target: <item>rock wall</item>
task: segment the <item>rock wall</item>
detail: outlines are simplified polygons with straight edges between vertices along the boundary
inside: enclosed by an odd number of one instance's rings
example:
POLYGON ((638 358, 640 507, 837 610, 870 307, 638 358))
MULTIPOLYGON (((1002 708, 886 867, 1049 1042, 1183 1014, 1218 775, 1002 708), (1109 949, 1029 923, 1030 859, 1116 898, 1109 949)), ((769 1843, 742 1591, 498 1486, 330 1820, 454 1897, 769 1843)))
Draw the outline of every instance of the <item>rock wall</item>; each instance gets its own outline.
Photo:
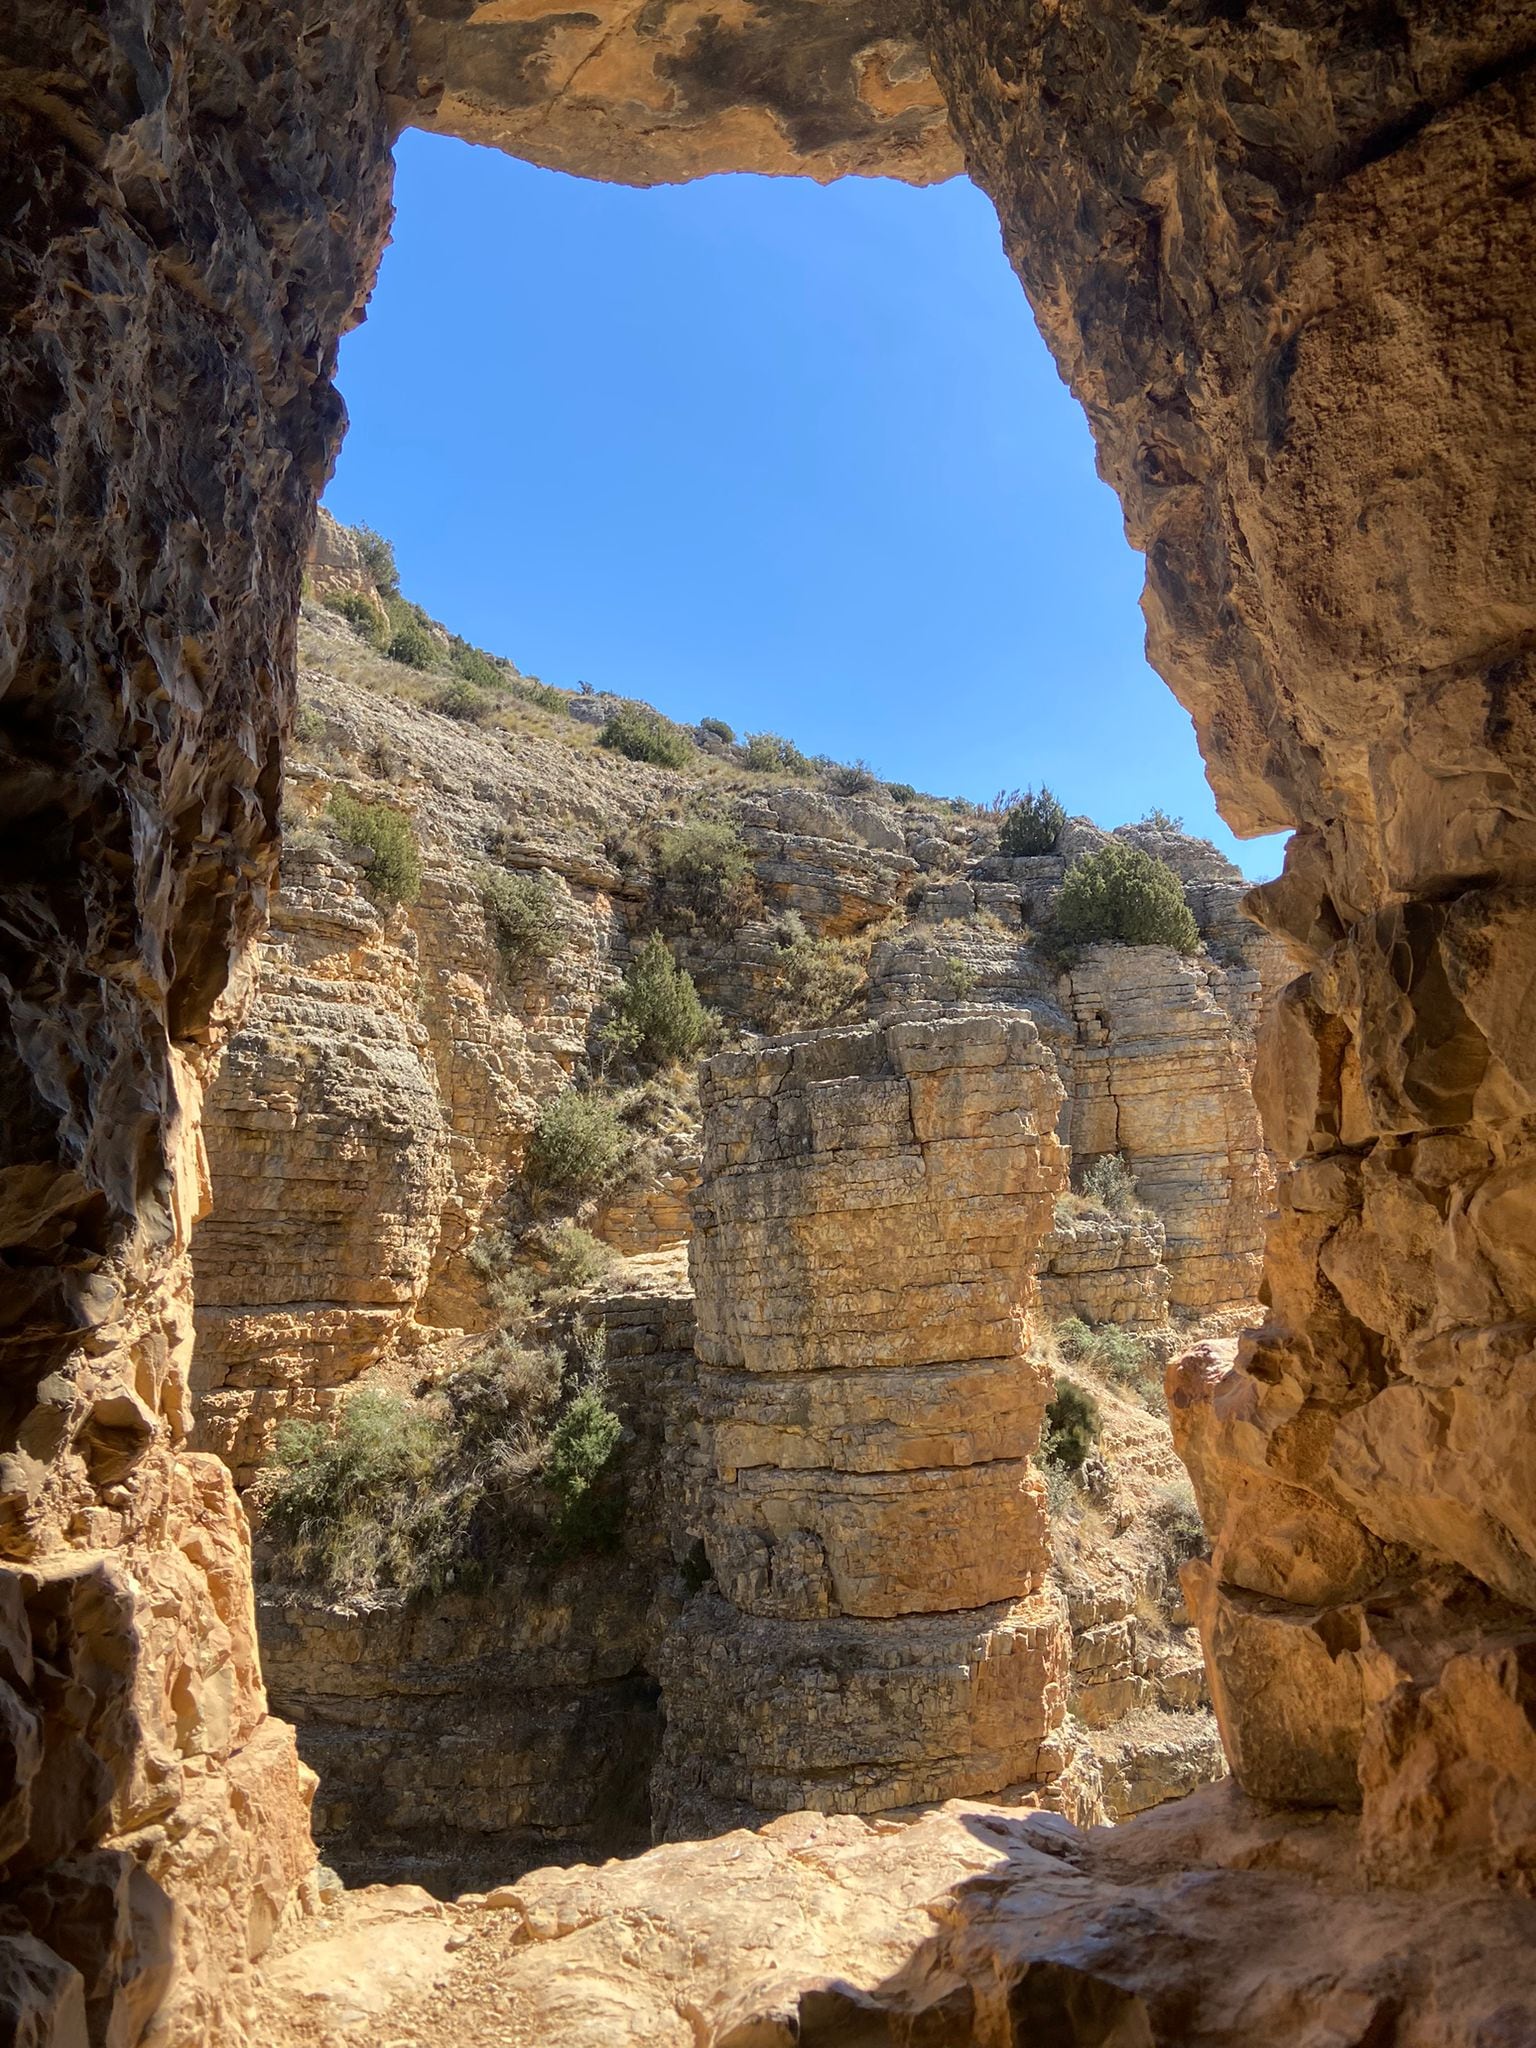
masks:
MULTIPOLYGON (((305 712, 316 738, 288 772, 289 831, 271 929, 258 958, 255 996, 210 1091, 206 1126, 214 1205, 195 1236, 197 1442, 221 1454, 246 1484, 284 1414, 323 1414, 383 1356, 408 1357, 445 1331, 485 1327, 484 1293, 465 1256, 515 1181, 527 1136, 586 1050, 594 1009, 617 980, 627 944, 623 877, 602 854, 598 819, 623 812, 628 765, 525 744, 514 758, 450 719, 342 683, 317 666, 305 668, 305 712), (424 854, 421 896, 409 906, 380 907, 346 847, 314 828, 333 789, 410 814, 424 854), (558 957, 511 968, 501 955, 481 895, 486 876, 507 869, 544 875, 558 914, 558 957)), ((358 643, 349 628, 312 616, 305 629, 310 661, 346 660, 358 643)))
POLYGON ((216 2045, 239 2038, 241 1986, 313 1855, 291 1733, 268 1718, 255 1650, 244 1522, 222 1465, 186 1452, 191 1227, 206 1197, 199 1108, 273 880, 283 734, 293 708, 294 612, 314 507, 342 419, 330 380, 338 338, 364 296, 388 225, 388 146, 406 111, 402 8, 344 0, 298 35, 288 9, 16 0, 0 26, 0 591, 0 837, 0 1058, 3 1416, 0 1420, 0 1708, 5 1758, 0 1820, 0 2028, 9 2040, 216 2045))
POLYGON ((1166 1256, 1166 1236, 1161 1222, 1149 1213, 1126 1217, 1090 1213, 1059 1216, 1042 1246, 1038 1270, 1039 1299, 1043 1315, 1052 1323, 1076 1315, 1091 1323, 1157 1327, 1166 1323, 1170 1285, 1166 1256))
POLYGON ((1162 1224, 1171 1305, 1198 1313, 1255 1299, 1273 1179, 1251 1090, 1253 1026, 1260 988, 1258 973, 1185 958, 1166 948, 1098 947, 1070 971, 1068 998, 1077 1030, 1064 1071, 1070 1078, 1063 1133, 1076 1161, 1118 1152, 1136 1180, 1137 1194, 1162 1224), (1234 1028, 1233 1007, 1243 1012, 1241 1027, 1234 1028))
MULTIPOLYGON (((524 1145, 543 1108, 595 1054, 594 1032, 635 937, 668 908, 644 867, 619 867, 604 848, 626 825, 658 823, 698 793, 698 780, 562 744, 559 724, 515 734, 460 722, 386 690, 396 666, 368 655, 349 626, 312 606, 303 614, 303 733, 285 772, 285 863, 244 1020, 212 1082, 205 1118, 214 1207, 197 1231, 196 1442, 222 1455, 245 1487, 283 1414, 322 1415, 379 1363, 408 1359, 449 1331, 485 1327, 485 1292, 466 1255, 518 1200, 524 1145), (319 828, 334 790, 408 814, 423 849, 423 891, 407 907, 380 908, 354 853, 319 828), (505 870, 543 875, 559 906, 558 948, 509 970, 481 901, 485 878, 505 870)), ((1267 940, 1248 925, 1245 954, 1184 962, 1160 949, 1101 949, 1065 982, 1027 944, 974 917, 978 894, 1020 916, 1020 892, 1058 887, 1065 860, 1001 861, 885 803, 768 785, 733 807, 765 910, 791 911, 817 936, 897 927, 908 885, 956 869, 971 912, 874 942, 869 993, 855 1002, 886 1018, 945 1006, 944 962, 959 957, 976 976, 965 1002, 1021 1008, 1042 1028, 1070 1094, 1060 1132, 1083 1156, 1124 1149, 1155 1216, 1115 1243, 1087 1222, 1048 1251, 1050 1313, 1151 1323, 1168 1301, 1197 1311, 1251 1301, 1270 1177, 1246 1085, 1267 940), (971 881, 1004 867, 1012 880, 971 881)), ((697 1121, 684 1113, 650 1139, 648 1170, 597 1200, 590 1227, 624 1255, 682 1244, 700 1164, 697 1121)), ((759 1020, 780 948, 765 920, 696 919, 677 942, 727 1020, 759 1020)), ((1224 910, 1240 890, 1227 863, 1177 834, 1162 846, 1224 910)), ((1106 837, 1079 822, 1070 830, 1088 846, 1106 837)))
POLYGON ((275 1709, 298 1725, 301 1754, 320 1779, 314 1827, 327 1861, 351 1884, 409 1880, 443 1896, 492 1886, 532 1866, 632 1854, 652 1841, 650 1781, 663 1730, 657 1651, 686 1594, 674 1555, 688 1556, 682 1472, 693 1407, 692 1302, 688 1293, 645 1291, 584 1302, 584 1320, 606 1331, 608 1400, 625 1427, 620 1469, 626 1505, 618 1548, 562 1558, 527 1556, 520 1572, 485 1592, 456 1591, 414 1605, 385 1601, 340 1608, 280 1583, 263 1585, 258 1608, 264 1666, 275 1709))
POLYGON ((1536 1272, 1529 1257, 1531 1060, 1524 996, 1532 941, 1531 502, 1526 485, 1532 429, 1529 181, 1536 153, 1529 8, 1400 5, 1385 38, 1375 15, 1328 8, 1300 28, 1275 16, 1072 0, 1047 12, 972 0, 933 17, 932 54, 973 172, 997 201, 1007 244, 1064 373, 1084 403, 1146 569, 1150 653, 1193 715, 1225 815, 1242 830, 1298 825, 1282 879, 1259 894, 1294 963, 1256 1078, 1269 1144, 1287 1164, 1266 1259, 1267 1318, 1226 1370, 1192 1366, 1178 1382, 1184 1444, 1218 1541, 1195 1590, 1226 1743, 1240 1780, 1268 1798, 1363 1809, 1362 1858, 1371 1878, 1398 1883, 1531 1882, 1536 1839, 1536 1761, 1527 1673, 1536 1650, 1528 1383, 1536 1272))
POLYGON ((712 1060, 704 1070, 705 1156, 690 1254, 698 1296, 701 1444, 698 1516, 717 1591, 690 1604, 661 1653, 667 1729, 658 1774, 657 1818, 664 1832, 701 1833, 726 1816, 799 1807, 865 1812, 1047 1777, 1059 1768, 1067 1645, 1064 1614, 1046 1584, 1044 1485, 1031 1464, 1049 1379, 1024 1353, 1034 1256, 1065 1168, 1054 1130, 1060 1095, 1050 1060, 1027 1019, 979 1017, 830 1033, 712 1060))

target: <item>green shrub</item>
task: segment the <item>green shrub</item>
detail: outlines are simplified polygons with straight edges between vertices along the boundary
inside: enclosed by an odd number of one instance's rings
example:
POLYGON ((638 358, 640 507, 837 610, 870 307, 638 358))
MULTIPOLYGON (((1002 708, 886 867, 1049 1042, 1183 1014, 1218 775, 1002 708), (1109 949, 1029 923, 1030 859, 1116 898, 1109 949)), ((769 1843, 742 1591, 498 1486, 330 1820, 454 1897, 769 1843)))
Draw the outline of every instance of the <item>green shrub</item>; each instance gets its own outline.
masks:
POLYGON ((675 769, 685 767, 692 756, 693 749, 685 734, 676 726, 648 707, 637 704, 622 704, 609 717, 598 735, 598 744, 632 760, 675 769))
POLYGON ((503 1233, 485 1230, 472 1244, 466 1254, 466 1264, 485 1284, 489 1304, 503 1331, 513 1332, 524 1324, 532 1308, 537 1279, 521 1255, 519 1246, 503 1233))
POLYGON ((1192 1492, 1186 1485, 1166 1487, 1153 1508, 1150 1519, 1158 1539, 1159 1556, 1165 1583, 1165 1597, 1171 1597, 1177 1588, 1180 1566, 1207 1555, 1209 1547, 1204 1527, 1192 1492))
POLYGON ((736 736, 733 728, 724 720, 714 717, 706 717, 699 722, 701 730, 711 734, 729 745, 735 745, 736 736))
POLYGON ((660 832, 655 867, 664 884, 694 916, 735 929, 756 911, 757 903, 749 854, 734 823, 697 819, 660 832))
POLYGON ((543 1234, 540 1248, 546 1265, 548 1287, 562 1291, 580 1291, 598 1284, 612 1271, 615 1255, 607 1244, 576 1224, 568 1221, 556 1225, 543 1234))
POLYGON ((404 905, 416 901, 421 885, 420 851, 410 816, 383 804, 365 804, 345 790, 336 790, 330 799, 329 812, 343 838, 354 847, 365 849, 371 856, 366 872, 369 886, 383 902, 404 905))
POLYGON ((1045 1425, 1042 1437, 1041 1456, 1044 1462, 1067 1472, 1079 1471, 1100 1436, 1101 1423, 1097 1406, 1086 1392, 1070 1381, 1058 1379, 1054 1396, 1045 1413, 1045 1425))
POLYGON ((407 618, 396 625, 384 650, 386 658, 419 671, 430 671, 438 665, 439 651, 434 640, 425 627, 415 619, 407 618))
POLYGON ((287 1574, 300 1582, 317 1584, 340 1596, 386 1589, 413 1590, 420 1582, 429 1548, 435 1552, 445 1536, 445 1511, 436 1497, 436 1482, 447 1448, 443 1423, 404 1398, 364 1389, 346 1403, 334 1432, 321 1422, 287 1421, 278 1431, 274 1453, 275 1472, 259 1489, 263 1528, 274 1543, 287 1574))
POLYGON ((375 530, 365 524, 349 529, 359 549, 364 568, 383 598, 387 599, 399 595, 400 578, 392 544, 375 530))
POLYGON ((627 1152, 627 1140, 613 1105, 607 1096, 573 1089, 565 1090, 546 1105, 527 1148, 525 1174, 536 1186, 571 1197, 596 1193, 617 1178, 627 1152))
POLYGON ((904 807, 917 801, 918 792, 913 785, 903 782, 892 782, 885 785, 887 794, 893 802, 904 807))
POLYGON ((327 736, 328 723, 323 714, 313 707, 305 706, 299 709, 294 722, 292 737, 296 744, 313 747, 321 744, 327 736))
POLYGON ((568 694, 536 678, 527 678, 513 684, 514 694, 523 701, 541 710, 554 715, 565 715, 570 709, 574 701, 568 694))
POLYGON ((1144 827, 1171 834, 1182 834, 1185 830, 1183 817, 1169 814, 1157 806, 1152 806, 1138 822, 1144 827))
POLYGON ((774 921, 773 936, 779 950, 773 964, 773 976, 763 1018, 769 1031, 784 1032, 812 1028, 834 1022, 850 1010, 866 979, 866 955, 855 940, 811 936, 798 912, 788 911, 774 921))
POLYGON ((942 963, 937 978, 945 1001, 963 1002, 973 993, 978 979, 976 971, 960 956, 950 956, 942 963))
POLYGON ((1026 789, 1018 795, 1004 817, 999 836, 999 849, 1002 854, 1012 857, 1040 855, 1054 851, 1066 821, 1065 808, 1043 784, 1040 790, 1026 789))
POLYGON ((361 638, 376 646, 382 642, 387 629, 387 622, 373 603, 362 593, 350 591, 328 593, 322 601, 324 608, 347 621, 361 638))
POLYGON ((445 716, 465 722, 479 722, 488 716, 494 707, 483 691, 462 676, 456 676, 432 701, 432 709, 445 716))
POLYGON ((465 681, 486 690, 500 691, 507 679, 502 669, 488 654, 454 634, 449 641, 449 659, 454 672, 465 681))
POLYGON ((614 1458, 622 1435, 620 1421, 606 1403, 600 1378, 582 1387, 561 1413, 550 1434, 541 1476, 559 1503, 554 1535, 563 1549, 606 1548, 615 1540, 623 1501, 597 1487, 614 1458))
POLYGON ((1147 1400, 1154 1398, 1162 1378, 1145 1342, 1121 1326, 1110 1323, 1096 1328, 1074 1315, 1060 1320, 1054 1331, 1058 1352, 1067 1361, 1084 1364, 1104 1374, 1114 1384, 1147 1400))
POLYGON ((653 933, 634 954, 615 998, 602 1038, 610 1050, 621 1057, 653 1065, 692 1058, 712 1035, 717 1021, 700 1000, 691 976, 675 962, 662 936, 653 933))
POLYGON ((279 1573, 337 1596, 371 1598, 389 1591, 410 1598, 456 1586, 473 1589, 493 1583, 513 1564, 613 1538, 622 1519, 623 1498, 611 1469, 621 1434, 587 1358, 568 1362, 553 1348, 529 1348, 506 1336, 494 1339, 480 1359, 451 1376, 423 1403, 367 1389, 351 1397, 331 1430, 323 1424, 290 1422, 280 1430, 273 1459, 259 1476, 252 1496, 279 1573))
POLYGON ((1084 1201, 1114 1217, 1127 1218, 1139 1213, 1143 1207, 1139 1200, 1136 1181, 1119 1153, 1107 1153, 1094 1160, 1081 1175, 1079 1191, 1084 1201))
POLYGON ((744 763, 747 768, 757 773, 787 773, 803 777, 810 773, 812 765, 809 759, 791 742, 775 734, 764 732, 745 736, 744 763))
POLYGON ((520 872, 493 871, 482 877, 481 896, 500 953, 509 966, 556 958, 565 947, 567 936, 559 890, 545 875, 520 872))
POLYGON ((851 764, 832 764, 826 775, 826 786, 831 794, 847 796, 867 794, 880 788, 880 782, 866 762, 861 759, 851 764))
POLYGON ((1188 954, 1199 948, 1199 934, 1178 878, 1171 869, 1135 848, 1114 840, 1075 863, 1068 871, 1051 913, 1049 940, 1057 954, 1069 956, 1077 949, 1098 943, 1168 946, 1188 954))

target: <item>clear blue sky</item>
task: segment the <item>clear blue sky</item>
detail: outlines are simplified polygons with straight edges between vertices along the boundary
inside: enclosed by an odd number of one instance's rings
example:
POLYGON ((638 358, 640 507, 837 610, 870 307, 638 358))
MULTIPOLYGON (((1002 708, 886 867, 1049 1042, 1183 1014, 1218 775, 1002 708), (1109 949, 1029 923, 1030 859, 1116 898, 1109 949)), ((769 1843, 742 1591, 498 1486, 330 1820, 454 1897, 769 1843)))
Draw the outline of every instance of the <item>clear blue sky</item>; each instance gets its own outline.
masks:
POLYGON ((1238 844, 1217 820, 1188 718, 1144 661, 1140 559, 1126 546, 1116 499, 1096 478, 1086 423, 1058 377, 1004 256, 990 203, 965 180, 928 190, 854 179, 831 186, 739 176, 641 192, 579 180, 414 132, 399 144, 396 228, 366 323, 343 344, 340 379, 352 423, 326 503, 341 520, 371 523, 394 540, 406 592, 457 631, 554 683, 615 689, 690 722, 712 714, 932 791, 988 799, 1001 787, 1047 781, 1068 805, 1110 827, 1158 805, 1213 837, 1255 876, 1278 872, 1280 839, 1238 844))

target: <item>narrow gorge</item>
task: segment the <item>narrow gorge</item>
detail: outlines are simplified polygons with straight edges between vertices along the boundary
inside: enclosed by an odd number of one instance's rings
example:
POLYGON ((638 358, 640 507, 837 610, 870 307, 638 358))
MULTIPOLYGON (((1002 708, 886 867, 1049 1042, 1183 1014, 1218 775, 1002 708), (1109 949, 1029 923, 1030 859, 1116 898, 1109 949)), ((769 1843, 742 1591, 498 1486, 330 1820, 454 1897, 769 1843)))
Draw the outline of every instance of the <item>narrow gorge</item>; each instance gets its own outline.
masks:
POLYGON ((1239 914, 1243 881, 1211 848, 1162 826, 1125 828, 1176 867, 1207 936, 1202 950, 1096 947, 1062 977, 1034 941, 1071 860, 1108 839, 1078 820, 1055 855, 999 854, 1000 815, 874 790, 847 798, 747 769, 701 729, 697 767, 669 771, 593 745, 608 706, 531 690, 510 671, 460 716, 434 708, 454 686, 386 659, 329 607, 360 593, 382 610, 345 530, 324 527, 301 625, 300 727, 287 774, 284 870, 249 1009, 206 1104, 213 1209, 194 1236, 196 1437, 248 1490, 287 1420, 330 1420, 360 1387, 433 1398, 505 1332, 508 1271, 539 1287, 551 1240, 574 1223, 604 1256, 604 1271, 513 1313, 519 1329, 586 1320, 603 1331, 609 1397, 624 1424, 625 1521, 618 1550, 520 1567, 509 1582, 420 1602, 385 1586, 338 1598, 264 1566, 257 1610, 268 1686, 321 1782, 315 1827, 322 1854, 351 1879, 406 1878, 449 1893, 560 1860, 812 1803, 863 1812, 1043 1780, 1080 1817, 1129 1811, 1220 1772, 1219 1747, 1167 1557, 1168 1529, 1192 1521, 1154 1389, 1163 1357, 1249 1312, 1272 1173, 1249 1097, 1254 1021, 1275 980, 1275 948, 1239 914), (713 1061, 703 1092, 604 1083, 602 1023, 646 933, 668 930, 731 1029, 797 1025, 808 1113, 845 1116, 775 1198, 757 1181, 795 1141, 731 1135, 763 1082, 713 1061), (1108 1329, 1121 1379, 1069 1363, 1108 1413, 1103 1499, 1080 1498, 1102 1540, 1051 1562, 1041 1479, 1030 1465, 1054 1382, 1052 1330, 1108 1329), (545 1112, 564 1096, 617 1100, 636 1121, 618 1177, 582 1198, 540 1186, 527 1161, 545 1112), (332 810, 337 792, 410 818, 421 847, 422 885, 410 905, 384 903, 332 810), (880 1657, 879 1696, 807 1754, 805 1675, 884 1640, 873 1616, 921 1615, 880 1657), (901 1157, 881 1123, 912 1032, 939 1044, 969 1019, 943 1067, 950 1125, 901 1157), (537 950, 510 953, 495 910, 508 873, 550 917, 537 950), (718 1725, 721 1668, 761 1684, 753 1735, 718 1725), (889 1269, 906 1229, 940 1290, 926 1315, 889 1269), (1096 1162, 1125 1163, 1126 1191, 1113 1207, 1069 1191, 1096 1162), (967 1764, 977 1687, 1001 1686, 989 1748, 967 1764), (805 1244, 805 1274, 775 1303, 790 1238, 805 1244), (930 1156, 933 1194, 897 1196, 930 1156), (740 1223, 714 1204, 754 1189, 740 1223))
MULTIPOLYGON (((0 923, 4 1441, 0 1446, 0 2013, 28 2048, 481 2041, 706 2048, 1071 2042, 1078 2048, 1507 2048, 1536 2039, 1536 1534, 1532 1518, 1532 618, 1531 7, 1064 0, 519 16, 495 0, 18 2, 1 30, 0 350, 0 923), (1154 820, 1110 836, 1071 820, 1048 853, 1004 854, 994 820, 689 746, 700 777, 557 736, 582 724, 509 673, 447 696, 377 685, 357 631, 301 589, 341 418, 337 340, 361 316, 388 228, 391 143, 415 123, 583 175, 648 185, 722 170, 977 181, 1145 559, 1149 652, 1193 718, 1224 817, 1240 833, 1294 828, 1283 875, 1248 900, 1218 860, 1154 820), (407 1407, 467 1449, 456 1495, 483 1576, 362 1608, 284 1579, 271 1453, 407 1407), (1041 951, 1084 864, 1110 852, 1174 875, 1185 945, 1041 951), (475 1518, 492 1384, 475 1360, 495 1354, 549 1423, 511 1530, 475 1518), (690 1089, 645 1077, 637 989, 684 1004, 682 973, 730 1037, 690 1089), (603 1059, 615 1078, 604 1173, 561 1183, 603 1059), (355 1876, 427 1881, 343 1892, 316 1867, 315 1833, 355 1876), (710 872, 676 837, 702 820, 733 857, 710 872)), ((330 534, 311 568, 316 598, 353 572, 330 534)))

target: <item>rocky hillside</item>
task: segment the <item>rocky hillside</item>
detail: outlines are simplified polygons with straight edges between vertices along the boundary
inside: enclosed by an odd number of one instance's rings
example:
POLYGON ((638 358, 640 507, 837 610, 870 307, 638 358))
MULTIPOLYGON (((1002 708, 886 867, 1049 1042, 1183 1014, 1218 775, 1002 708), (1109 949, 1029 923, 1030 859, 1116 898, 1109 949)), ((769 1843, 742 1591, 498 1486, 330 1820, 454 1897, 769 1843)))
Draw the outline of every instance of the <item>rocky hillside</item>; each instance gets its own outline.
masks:
MULTIPOLYGON (((1173 1568, 1188 1507, 1154 1389, 1177 1333, 1227 1328, 1254 1297, 1270 1174, 1249 1092, 1253 1031, 1274 955, 1241 914, 1242 879, 1213 849, 1159 818, 1112 835, 1071 819, 1047 853, 1002 852, 1003 813, 879 784, 867 770, 809 761, 782 738, 679 729, 624 701, 557 692, 459 643, 378 583, 354 535, 326 527, 301 625, 301 711, 286 774, 283 877, 248 1014, 209 1095, 206 1134, 215 1201, 197 1236, 197 1436, 249 1487, 287 1424, 333 1424, 360 1388, 437 1405, 489 1361, 564 1342, 569 1399, 575 1329, 602 1332, 604 1397, 622 1435, 619 1538, 573 1550, 529 1534, 488 1585, 447 1574, 428 1599, 389 1582, 337 1587, 269 1543, 261 1622, 268 1684, 322 1779, 315 1824, 329 1855, 352 1876, 414 1875, 445 1891, 524 1868, 828 1799, 865 1810, 1034 1782, 1079 1814, 1131 1812, 1222 1769, 1173 1568), (693 1247, 710 1337, 700 1347, 686 1259, 692 1204, 724 1200, 734 1084, 713 1080, 717 1192, 699 1186, 707 1137, 693 1067, 624 1038, 630 988, 658 945, 710 1006, 695 1035, 753 1073, 767 1035, 799 1032, 836 1062, 911 1028, 1022 1034, 1039 1088, 1017 1106, 1055 1161, 1012 1222, 998 1209, 991 1317, 958 1353, 971 1224, 914 1211, 912 1257, 944 1269, 931 1331, 889 1276, 904 1229, 886 1194, 872 1216, 840 1164, 812 1200, 767 1176, 750 1203, 789 1201, 784 1221, 731 1257, 693 1247), (1187 947, 1058 944, 1052 914, 1073 865, 1111 843, 1137 847, 1173 873, 1193 921, 1187 947), (879 1306, 849 1326, 916 1370, 795 1375, 792 1434, 730 1331, 783 1312, 786 1361, 848 1310, 825 1262, 858 1241, 879 1306), (826 1628, 840 1660, 895 1657, 907 1676, 813 1738, 802 1661, 826 1628), (1096 1402, 1104 1431, 1085 1469, 1028 1476, 1054 1374, 1077 1381, 1096 1402), (1012 1674, 991 1723, 942 1689, 966 1662, 1012 1674), (594 1171, 550 1167, 572 1107, 608 1148, 594 1171), (805 1271, 790 1312, 771 1306, 776 1264, 803 1214, 805 1271), (755 1679, 723 1722, 723 1669, 755 1679)), ((960 1095, 946 1153, 952 1180, 994 1109, 960 1095)), ((879 1132, 887 1084, 874 1080, 845 1142, 879 1132)))
MULTIPOLYGON (((603 709, 520 680, 481 691, 383 658, 336 614, 309 603, 302 621, 301 713, 287 777, 282 885, 259 960, 256 997, 210 1095, 206 1137, 216 1200, 196 1239, 199 1434, 248 1480, 281 1414, 322 1412, 360 1375, 459 1330, 486 1329, 490 1311, 471 1256, 478 1239, 526 1219, 522 1167, 544 1107, 573 1081, 602 1071, 601 1027, 637 943, 658 929, 690 969, 728 1037, 981 1003, 1024 1011, 1052 1050, 1065 1091, 1061 1133, 1080 1176, 1099 1157, 1123 1158, 1145 1214, 1064 1214, 1044 1261, 1051 1306, 1098 1320, 1158 1323, 1164 1307, 1209 1314, 1253 1299, 1271 1179, 1249 1090, 1253 1027, 1273 946, 1240 916, 1241 876, 1206 844, 1153 825, 1120 830, 1178 871, 1204 941, 1189 957, 1164 947, 1096 948, 1060 974, 1031 941, 1071 862, 1107 836, 1075 819, 1052 854, 1012 860, 997 852, 998 818, 876 786, 851 797, 751 769, 715 733, 699 730, 685 768, 631 760, 596 743, 603 709), (420 852, 420 888, 401 903, 370 883, 371 853, 336 821, 336 795, 405 820, 420 852), (535 881, 546 929, 527 947, 498 928, 495 892, 501 877, 535 881), (713 820, 724 849, 689 845, 698 819, 713 820)), ((683 1242, 699 1141, 686 1103, 626 1103, 634 1138, 620 1174, 579 1209, 582 1222, 624 1254, 683 1242)))

